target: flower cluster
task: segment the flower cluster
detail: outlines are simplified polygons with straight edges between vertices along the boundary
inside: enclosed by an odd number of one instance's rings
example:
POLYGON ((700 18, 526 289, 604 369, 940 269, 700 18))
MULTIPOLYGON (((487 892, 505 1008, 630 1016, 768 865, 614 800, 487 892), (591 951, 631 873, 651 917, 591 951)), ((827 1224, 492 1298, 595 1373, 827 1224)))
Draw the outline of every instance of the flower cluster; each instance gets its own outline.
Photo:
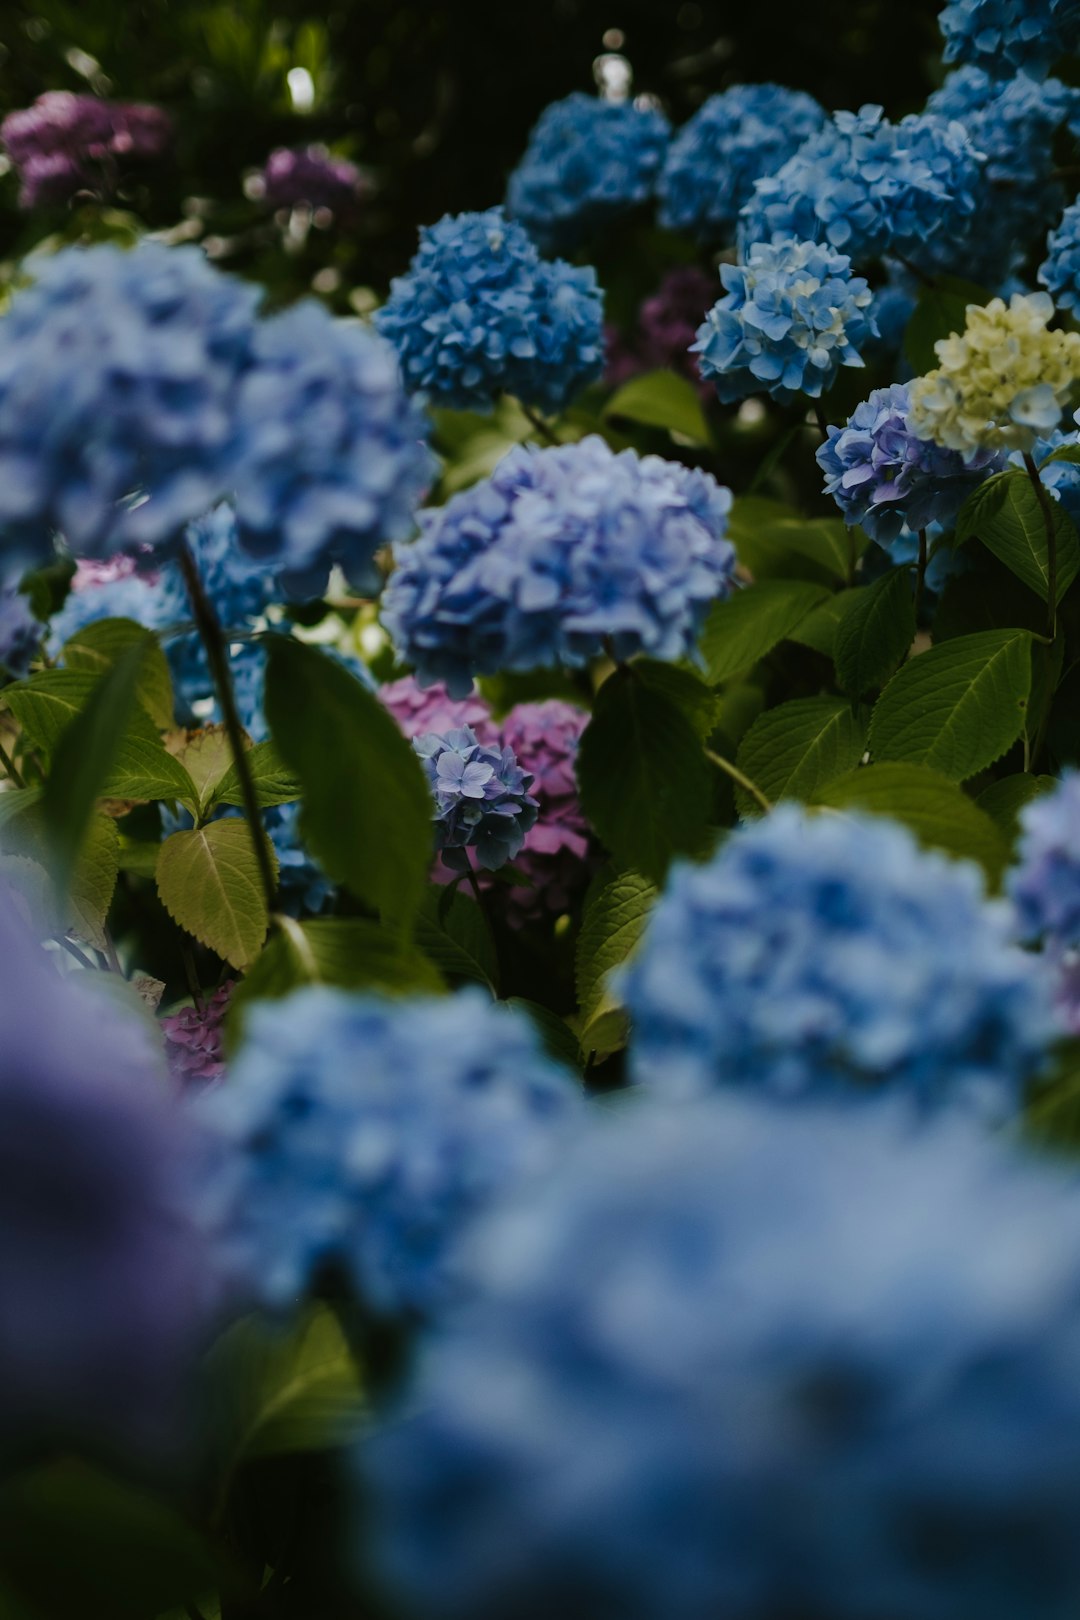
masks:
POLYGON ((857 113, 839 112, 820 133, 809 138, 775 174, 760 177, 741 215, 740 242, 746 247, 758 242, 793 239, 823 242, 848 255, 856 267, 890 253, 926 271, 963 268, 966 236, 981 199, 982 161, 962 125, 934 115, 912 115, 895 124, 885 121, 880 106, 866 105, 857 113))
POLYGON ((367 1313, 392 1318, 426 1314, 452 1293, 456 1248, 467 1223, 488 1203, 546 1166, 578 1112, 579 1094, 569 1075, 546 1057, 526 1016, 496 1006, 479 990, 452 997, 395 1002, 316 987, 251 1009, 245 1022, 245 1042, 226 1083, 192 1099, 198 1117, 213 1139, 198 1192, 203 1220, 218 1239, 222 1264, 243 1293, 271 1308, 289 1308, 326 1280, 344 1287, 367 1313))
POLYGON ((502 391, 550 412, 559 412, 582 388, 600 375, 603 359, 603 298, 593 270, 542 260, 527 232, 496 207, 485 212, 448 216, 420 233, 420 247, 405 276, 393 279, 389 302, 375 315, 376 327, 397 349, 407 387, 427 393, 434 403, 461 409, 488 409, 502 391))
POLYGON ((414 665, 421 684, 443 680, 452 696, 466 696, 474 674, 584 664, 608 647, 622 660, 641 651, 659 659, 676 660, 689 652, 710 603, 729 590, 735 562, 733 547, 723 537, 732 495, 709 475, 660 458, 613 451, 597 436, 545 450, 516 448, 503 459, 490 478, 455 496, 442 509, 424 514, 421 539, 396 551, 397 566, 383 597, 383 620, 402 659, 414 665))
MULTIPOLYGON (((1074 525, 1080 526, 1080 464, 1067 460, 1049 460, 1054 452, 1065 446, 1076 447, 1080 440, 1075 429, 1068 433, 1056 429, 1047 435, 1037 439, 1029 452, 1039 471, 1040 482, 1052 498, 1060 502, 1074 525)), ((1022 451, 1012 451, 1008 457, 1008 462, 1023 471, 1025 465, 1022 451)))
POLYGON ((627 343, 614 328, 608 328, 608 354, 604 380, 614 388, 633 376, 656 369, 674 370, 692 382, 704 400, 713 397, 712 385, 702 379, 696 357, 690 350, 707 311, 717 299, 717 278, 694 266, 678 266, 666 272, 655 292, 643 301, 638 311, 636 331, 627 343))
POLYGON ((14 585, 0 585, 0 675, 5 674, 17 678, 26 675, 31 661, 37 653, 45 633, 45 626, 36 618, 27 596, 14 585))
POLYGON ((706 241, 733 241, 740 209, 748 202, 755 180, 777 171, 805 140, 820 130, 826 115, 818 103, 806 93, 767 83, 735 86, 709 98, 671 141, 659 182, 660 222, 665 228, 690 231, 706 241))
POLYGON ((509 891, 510 920, 519 924, 538 914, 565 911, 589 878, 589 828, 578 800, 575 767, 579 742, 588 717, 584 712, 558 699, 520 704, 511 709, 501 724, 501 740, 532 778, 530 790, 539 806, 535 823, 528 831, 514 864, 531 881, 532 887, 517 886, 509 891))
POLYGON ((306 207, 316 210, 325 209, 342 218, 351 217, 368 194, 369 186, 361 171, 345 159, 335 157, 317 144, 300 149, 280 148, 271 152, 256 185, 257 193, 271 209, 306 207))
POLYGON ((472 690, 460 699, 452 698, 442 683, 437 682, 426 688, 420 686, 412 676, 405 676, 378 689, 380 699, 393 716, 401 732, 411 740, 427 733, 445 733, 455 729, 469 727, 481 743, 489 746, 499 741, 499 729, 486 702, 472 690))
POLYGON ((225 1076, 224 1043, 224 1021, 235 985, 233 981, 228 981, 212 994, 202 1006, 192 1004, 161 1018, 161 1026, 170 1073, 176 1083, 184 1087, 217 1082, 225 1076))
POLYGON ((1038 80, 1023 72, 1003 82, 972 65, 953 71, 927 101, 927 111, 963 123, 976 149, 986 156, 983 203, 972 222, 968 242, 967 276, 979 275, 987 284, 998 287, 1003 276, 1024 259, 1027 244, 1059 214, 1065 199, 1061 183, 1054 178, 1054 137, 1058 127, 1077 116, 1080 93, 1056 79, 1038 80))
POLYGON ((201 1347, 203 1251, 175 1202, 185 1133, 163 1095, 158 1056, 143 1021, 110 998, 61 979, 24 925, 10 892, 0 889, 0 956, 4 964, 3 1058, 0 1079, 0 1292, 12 1305, 0 1318, 3 1391, 0 1401, 0 1453, 24 1444, 44 1450, 75 1441, 154 1450, 176 1443, 180 1396, 201 1347))
POLYGON ((421 761, 435 805, 436 846, 448 866, 466 871, 470 865, 466 850, 474 847, 479 866, 494 871, 516 857, 537 817, 538 802, 528 794, 533 777, 521 769, 511 748, 483 746, 467 726, 442 735, 430 732, 414 739, 413 746, 421 761))
POLYGON ((1039 268, 1039 278, 1057 305, 1074 312, 1080 308, 1080 201, 1073 203, 1065 210, 1059 223, 1050 234, 1047 243, 1047 257, 1039 268))
POLYGON ((436 1620, 590 1620, 599 1613, 629 1620, 889 1615, 891 1620, 1049 1620, 1068 1613, 1080 1583, 1080 1388, 1074 1348, 1080 1336, 1080 1206, 1074 1177, 950 1121, 934 1131, 907 1131, 889 1110, 849 1115, 815 1109, 785 1116, 774 1109, 716 1100, 687 1109, 631 1108, 591 1133, 520 1207, 486 1223, 474 1247, 471 1300, 434 1334, 403 1409, 365 1438, 360 1450, 364 1541, 397 1605, 436 1620))
POLYGON ((813 241, 751 245, 743 265, 722 264, 720 272, 726 295, 709 312, 693 346, 703 378, 714 381, 721 401, 730 402, 762 391, 785 403, 801 392, 815 399, 832 385, 841 366, 863 366, 860 350, 877 331, 868 312, 873 296, 865 279, 851 276, 849 258, 813 241))
POLYGON ((1075 0, 949 0, 938 18, 945 42, 944 59, 971 63, 1000 78, 1022 68, 1039 75, 1045 72, 1057 57, 1080 49, 1080 9, 1075 0))
POLYGON ((650 105, 601 99, 577 92, 548 106, 532 130, 525 153, 509 180, 506 205, 544 251, 572 249, 598 227, 652 197, 668 146, 670 127, 663 113, 650 105))
POLYGON ((372 555, 383 542, 402 539, 413 530, 415 507, 433 477, 434 462, 424 442, 425 420, 402 390, 396 356, 390 344, 357 323, 336 321, 321 304, 307 300, 259 324, 252 342, 252 366, 241 382, 239 402, 241 437, 234 475, 235 503, 241 542, 251 555, 279 569, 284 585, 299 595, 314 595, 324 588, 332 564, 336 562, 359 587, 379 582, 372 555))
POLYGON ((825 492, 834 498, 849 525, 860 524, 869 536, 887 550, 905 528, 918 531, 937 523, 949 527, 975 486, 1000 464, 993 451, 983 451, 967 462, 959 453, 915 436, 908 423, 909 391, 906 385, 894 384, 874 391, 858 405, 844 427, 829 426, 827 440, 818 449, 816 458, 825 476, 825 492))
POLYGON ((1019 1108, 1025 1081, 1037 1071, 1056 1029, 1034 965, 1012 942, 1009 907, 985 900, 979 869, 920 849, 905 828, 881 819, 816 817, 790 806, 731 836, 710 864, 678 868, 650 920, 641 949, 626 974, 625 993, 633 1025, 632 1063, 635 1079, 664 1095, 681 1096, 734 1085, 782 1098, 812 1094, 852 1097, 885 1086, 925 1111, 955 1104, 1007 1119, 1019 1108))
POLYGON ((1072 949, 1080 948, 1080 773, 1067 770, 1052 792, 1041 795, 1025 806, 1020 814, 1021 834, 1017 851, 1017 862, 1008 876, 1008 893, 1016 910, 1021 937, 1031 941, 1044 941, 1072 949))
POLYGON ((62 203, 82 189, 114 191, 118 171, 125 162, 159 159, 171 143, 172 129, 168 115, 153 105, 116 103, 65 91, 50 91, 40 96, 31 107, 8 114, 0 125, 0 139, 21 180, 20 205, 28 210, 42 204, 62 203))
POLYGON ((1047 293, 1014 294, 1007 305, 998 297, 984 307, 968 305, 965 330, 935 344, 939 367, 910 384, 909 424, 915 433, 971 458, 980 450, 1003 448, 1029 450, 1039 436, 1057 428, 1063 404, 1080 377, 1080 333, 1047 329, 1055 308, 1047 293))

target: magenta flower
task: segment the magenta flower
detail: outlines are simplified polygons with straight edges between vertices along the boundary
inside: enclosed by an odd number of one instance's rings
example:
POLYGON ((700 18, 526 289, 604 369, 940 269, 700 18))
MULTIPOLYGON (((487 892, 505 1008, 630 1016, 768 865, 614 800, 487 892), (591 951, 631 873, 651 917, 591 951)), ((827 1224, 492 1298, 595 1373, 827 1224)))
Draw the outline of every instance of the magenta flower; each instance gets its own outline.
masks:
POLYGON ((32 106, 9 114, 0 125, 0 137, 21 181, 20 205, 27 210, 43 203, 62 203, 84 188, 110 193, 115 190, 120 164, 130 160, 149 161, 161 157, 171 142, 173 125, 161 108, 146 104, 111 103, 96 97, 52 90, 37 98, 32 106))
POLYGON ((516 705, 502 722, 502 744, 513 751, 522 767, 533 775, 532 793, 539 805, 536 823, 528 833, 515 865, 531 880, 533 887, 518 887, 509 891, 510 921, 520 925, 534 916, 565 911, 586 885, 592 870, 589 829, 578 800, 575 767, 578 746, 588 715, 568 704, 556 699, 516 705))
POLYGON ((160 1019, 171 1076, 183 1088, 200 1084, 211 1084, 222 1079, 226 1071, 224 1056, 224 1020, 236 982, 229 979, 208 999, 202 1009, 193 1005, 160 1019))
POLYGON ((338 215, 352 214, 370 191, 370 184, 364 175, 351 162, 333 156, 317 145, 301 149, 279 148, 270 153, 258 184, 262 199, 273 209, 306 205, 313 209, 325 208, 338 215))
POLYGON ((420 687, 413 676, 406 676, 379 688, 380 699, 393 716, 403 734, 410 739, 429 733, 444 734, 452 730, 469 727, 483 744, 492 744, 498 739, 498 727, 486 702, 474 692, 462 700, 451 699, 444 684, 438 682, 426 688, 420 687))

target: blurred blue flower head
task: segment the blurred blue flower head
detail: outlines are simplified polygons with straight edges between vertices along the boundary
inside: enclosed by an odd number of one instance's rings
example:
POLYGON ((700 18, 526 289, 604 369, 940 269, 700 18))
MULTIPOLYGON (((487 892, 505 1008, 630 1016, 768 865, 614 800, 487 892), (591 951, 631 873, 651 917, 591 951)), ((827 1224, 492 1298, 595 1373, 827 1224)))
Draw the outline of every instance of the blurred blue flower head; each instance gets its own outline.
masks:
POLYGON ((858 405, 844 427, 829 426, 827 439, 818 449, 815 456, 825 476, 825 492, 834 498, 848 525, 860 524, 871 538, 888 550, 906 528, 915 532, 935 524, 950 527, 968 496, 989 473, 1001 467, 1002 457, 993 451, 980 451, 970 460, 913 434, 907 420, 909 397, 906 385, 894 384, 874 391, 858 405))
POLYGON ((273 1309, 291 1308, 329 1277, 372 1317, 408 1319, 429 1314, 455 1292, 456 1249, 469 1221, 490 1202, 546 1168, 579 1114, 582 1098, 569 1074, 546 1057, 528 1017, 492 1003, 479 989, 451 997, 393 1000, 314 987, 250 1009, 243 1047, 226 1084, 193 1099, 193 1109, 212 1138, 199 1193, 202 1219, 217 1238, 222 1265, 241 1294, 273 1309))
POLYGON ((1044 74, 1057 57, 1080 49, 1080 7, 1075 0, 948 0, 938 19, 944 38, 944 60, 974 64, 997 77, 1006 77, 1020 68, 1036 75, 1044 74))
POLYGON ((609 646, 620 660, 639 652, 673 661, 688 654, 710 603, 730 590, 736 554, 724 535, 732 495, 708 474, 655 456, 613 452, 598 436, 544 450, 511 450, 488 479, 457 495, 439 510, 423 513, 421 538, 396 550, 396 568, 384 592, 382 617, 401 659, 413 665, 421 685, 443 680, 455 698, 468 695, 474 674, 565 666, 580 667, 609 646))
POLYGON ((708 864, 677 867, 648 924, 641 948, 626 973, 624 989, 632 1023, 631 1061, 633 1078, 661 1095, 681 1098, 731 1086, 790 1100, 810 1094, 852 1100, 889 1088, 922 1113, 958 1106, 998 1120, 1017 1116, 1027 1080, 1041 1072, 1058 1029, 1035 962, 1013 943, 1009 907, 984 898, 982 874, 974 865, 920 849, 907 829, 886 820, 856 815, 815 815, 783 805, 766 818, 734 833, 708 864))
POLYGON ((482 745, 468 725, 443 734, 425 733, 412 742, 422 764, 435 805, 436 847, 449 867, 468 870, 467 848, 475 848, 479 866, 493 871, 516 858, 536 821, 539 804, 528 792, 534 778, 520 768, 510 747, 482 745))
POLYGON ((530 1197, 486 1223, 472 1250, 470 1299, 435 1331, 397 1420, 373 1429, 360 1448, 362 1539, 393 1601, 434 1620, 596 1620, 835 1617, 851 1620, 1064 1620, 1080 1587, 1080 1266, 1080 1202, 1074 1177, 951 1120, 928 1132, 907 1130, 892 1110, 799 1112, 716 1099, 684 1108, 641 1105, 599 1123, 530 1197))
POLYGON ((744 265, 723 264, 719 269, 726 294, 709 312, 690 351, 697 354, 702 377, 714 381, 721 401, 730 402, 761 392, 787 403, 801 393, 816 399, 833 384, 841 365, 862 367, 861 349, 878 333, 870 313, 873 296, 865 279, 851 276, 849 258, 811 241, 751 245, 744 265))
POLYGON ((670 136, 669 122, 659 109, 632 101, 616 102, 576 92, 547 106, 531 132, 523 158, 510 176, 507 193, 507 210, 522 223, 544 252, 569 250, 614 218, 648 201, 654 192, 670 136))
POLYGON ((744 251, 759 242, 820 241, 847 255, 857 268, 886 254, 903 259, 925 272, 964 269, 967 235, 981 198, 983 160, 961 124, 930 114, 907 116, 895 125, 885 120, 880 106, 866 105, 857 113, 838 112, 819 134, 810 137, 776 173, 759 178, 741 215, 739 238, 744 251))
POLYGON ((1020 813, 1021 830, 1015 863, 1007 876, 1007 891, 1016 909, 1020 937, 1070 949, 1080 948, 1080 772, 1068 769, 1051 792, 1042 794, 1024 806, 1020 813))
POLYGON ((448 217, 421 231, 421 245, 406 275, 393 280, 389 300, 376 314, 375 326, 395 346, 409 391, 423 390, 433 403, 459 409, 487 410, 503 391, 545 411, 558 412, 601 373, 603 362, 603 296, 592 269, 545 261, 522 226, 507 219, 501 207, 484 212, 448 217))
POLYGON ((1075 313, 1080 307, 1080 199, 1065 209, 1060 221, 1048 237, 1046 258, 1039 268, 1038 279, 1047 289, 1059 308, 1075 313))
POLYGON ((34 614, 28 597, 15 584, 6 586, 0 583, 0 672, 16 678, 24 677, 28 672, 30 664, 37 653, 45 634, 45 626, 34 614))
POLYGON ((659 184, 660 222, 667 229, 690 231, 705 241, 733 241, 740 210, 749 199, 755 179, 775 172, 825 121, 826 114, 814 98, 803 92, 768 83, 738 85, 708 98, 670 142, 659 184))

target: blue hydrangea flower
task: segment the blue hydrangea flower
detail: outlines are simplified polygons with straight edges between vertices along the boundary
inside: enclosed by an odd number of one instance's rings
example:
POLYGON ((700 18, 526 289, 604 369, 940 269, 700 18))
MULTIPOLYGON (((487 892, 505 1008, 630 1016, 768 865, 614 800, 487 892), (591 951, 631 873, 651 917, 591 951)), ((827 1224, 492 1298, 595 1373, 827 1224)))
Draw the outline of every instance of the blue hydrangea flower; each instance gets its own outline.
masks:
POLYGON ((493 871, 516 858, 536 820, 540 805, 528 792, 534 777, 520 768, 510 747, 482 745, 468 725, 442 734, 426 733, 412 741, 421 762, 435 805, 436 846, 451 869, 468 870, 467 848, 476 848, 478 865, 493 871))
POLYGON ((687 230, 707 241, 733 241, 739 212, 750 196, 755 179, 775 172, 808 137, 820 131, 826 116, 819 104, 807 93, 767 83, 735 86, 709 98, 671 141, 659 183, 660 223, 668 229, 687 230))
POLYGON ((670 126, 664 114, 651 105, 607 100, 576 92, 547 106, 530 134, 526 150, 508 183, 507 207, 545 252, 574 249, 584 238, 620 214, 648 201, 654 192, 670 136, 670 126))
POLYGON ((1013 944, 1008 906, 984 898, 982 874, 974 865, 920 849, 907 829, 879 818, 816 816, 784 805, 764 820, 734 833, 708 865, 678 867, 654 912, 624 986, 633 1026, 632 1067, 636 1080, 669 1097, 736 1085, 781 1098, 830 1094, 849 1097, 887 1086, 924 1111, 955 1104, 1007 1119, 1019 1109, 1026 1080, 1039 1071, 1056 1028, 1032 960, 1013 944))
POLYGON ((750 246, 745 265, 721 264, 720 275, 727 294, 708 313, 689 352, 697 354, 702 377, 715 382, 720 400, 730 402, 764 392, 785 403, 802 393, 816 399, 832 385, 841 366, 864 366, 860 351, 867 339, 877 335, 869 311, 873 296, 865 279, 850 276, 850 259, 814 242, 788 242, 750 246))
POLYGON ((420 233, 420 247, 407 274, 392 281, 389 301, 374 317, 378 330, 396 347, 408 389, 424 391, 434 403, 460 409, 488 409, 503 391, 543 410, 556 413, 601 373, 604 358, 603 299, 593 269, 542 260, 530 236, 498 207, 485 212, 448 216, 420 233))
POLYGON ((912 115, 895 124, 885 121, 880 106, 866 105, 858 113, 838 112, 819 134, 809 138, 775 174, 760 178, 742 212, 739 239, 744 249, 756 243, 793 239, 822 242, 846 254, 857 268, 883 255, 895 255, 925 272, 965 268, 964 252, 970 226, 981 200, 983 162, 962 125, 934 115, 912 115))
POLYGON ((468 695, 474 674, 584 665, 610 645, 620 660, 640 652, 671 661, 688 654, 710 603, 730 590, 736 554, 724 535, 732 494, 709 475, 654 456, 614 452, 597 436, 543 451, 517 447, 502 460, 490 478, 455 496, 440 510, 424 513, 421 539, 395 550, 397 566, 383 596, 382 618, 401 658, 414 666, 421 685, 443 680, 455 699, 468 695))
POLYGON ((15 586, 0 585, 0 679, 5 675, 18 678, 26 675, 30 664, 38 651, 45 633, 45 627, 33 612, 28 597, 15 586))
POLYGON ((994 452, 982 451, 969 463, 958 453, 914 436, 908 425, 909 394, 906 385, 894 384, 874 391, 858 405, 844 427, 829 426, 827 439, 818 449, 815 456, 825 476, 825 492, 834 498, 848 525, 860 524, 869 536, 887 550, 905 528, 916 532, 937 523, 949 528, 971 491, 992 471, 1000 467, 1002 458, 994 452))
POLYGON ((278 902, 282 912, 294 917, 315 916, 327 909, 337 894, 337 888, 314 858, 303 839, 300 829, 301 805, 297 802, 268 808, 263 815, 263 821, 278 860, 278 902))
MULTIPOLYGON (((1053 461, 1049 459, 1053 452, 1066 445, 1076 447, 1080 439, 1075 429, 1067 433, 1058 428, 1037 440, 1030 452, 1039 470, 1041 483, 1053 499, 1060 501, 1065 511, 1074 524, 1080 527, 1080 464, 1065 460, 1053 461)), ((1016 451, 1009 454, 1008 462, 1020 470, 1024 469, 1023 452, 1016 451)))
POLYGON ((479 989, 451 997, 395 1001, 314 987, 252 1008, 245 1021, 245 1043, 225 1085, 193 1099, 196 1116, 215 1139, 199 1194, 203 1219, 217 1235, 223 1264, 250 1297, 270 1308, 289 1308, 331 1276, 373 1317, 425 1316, 453 1294, 457 1246, 468 1223, 485 1205, 546 1167, 580 1112, 580 1094, 569 1074, 547 1058, 527 1017, 492 1003, 479 989))
POLYGON ((945 41, 944 60, 971 63, 1001 78, 1021 68, 1042 75, 1058 57, 1080 49, 1080 7, 1075 0, 949 0, 938 19, 945 41))
POLYGON ((238 409, 240 446, 234 480, 234 498, 242 545, 277 571, 295 594, 313 596, 323 589, 335 561, 362 588, 378 581, 372 558, 380 544, 404 538, 415 526, 415 508, 433 476, 434 463, 425 441, 426 423, 403 389, 393 346, 358 323, 338 321, 315 301, 304 301, 261 323, 252 344, 252 365, 241 386, 238 409))
POLYGON ((1023 263, 1030 242, 1060 214, 1065 199, 1062 185, 1055 177, 1054 139, 1056 131, 1080 110, 1080 92, 1055 79, 1038 80, 1022 72, 1007 80, 996 79, 978 67, 965 66, 949 74, 943 86, 929 97, 926 111, 963 124, 977 150, 986 155, 982 203, 971 223, 968 238, 967 279, 979 278, 997 290, 1005 274, 1023 263))
POLYGON ((867 360, 887 358, 902 376, 911 372, 902 350, 905 331, 918 302, 918 285, 916 279, 895 261, 886 261, 886 282, 874 290, 867 314, 878 335, 864 342, 863 353, 867 360))
POLYGON ((1080 309, 1080 199, 1066 208, 1059 223, 1048 237, 1046 258, 1039 268, 1038 277, 1059 307, 1074 312, 1080 309))
POLYGON ((1033 942, 1044 941, 1070 949, 1080 948, 1080 772, 1068 770, 1053 790, 1034 799, 1020 811, 1021 832, 1015 863, 1007 878, 1007 891, 1016 910, 1020 937, 1033 942))
POLYGON ((49 560, 56 531, 79 556, 104 556, 124 548, 169 543, 186 522, 206 511, 228 489, 235 446, 237 377, 249 361, 261 289, 213 269, 199 250, 144 243, 127 252, 111 245, 67 249, 34 262, 34 282, 15 294, 0 326, 0 555, 5 569, 49 560))
POLYGON ((402 1408, 362 1440, 355 1534, 383 1578, 393 1610, 444 1620, 596 1620, 835 1618, 841 1620, 1064 1620, 1080 1588, 1080 1266, 1080 1203, 1074 1174, 949 1120, 933 1130, 907 1130, 891 1111, 778 1110, 716 1098, 698 1107, 622 1109, 569 1150, 557 1172, 514 1210, 486 1221, 474 1247, 469 1301, 436 1328, 402 1408))
POLYGON ((207 1257, 192 1227, 181 1216, 178 1190, 187 1127, 168 1100, 154 1031, 116 999, 87 987, 97 974, 62 978, 25 925, 11 892, 0 885, 0 958, 3 962, 3 1057, 0 1063, 0 1295, 7 1304, 0 1314, 0 1458, 26 1447, 34 1453, 83 1444, 140 1452, 175 1446, 191 1419, 182 1396, 203 1350, 207 1328, 203 1287, 207 1257))

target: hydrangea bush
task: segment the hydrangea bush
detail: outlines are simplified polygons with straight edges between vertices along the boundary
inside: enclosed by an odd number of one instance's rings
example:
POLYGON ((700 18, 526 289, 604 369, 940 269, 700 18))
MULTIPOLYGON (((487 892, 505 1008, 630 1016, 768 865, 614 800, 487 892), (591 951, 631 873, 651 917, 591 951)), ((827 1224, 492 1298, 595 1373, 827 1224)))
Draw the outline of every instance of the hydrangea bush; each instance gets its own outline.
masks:
POLYGON ((798 14, 639 7, 622 29, 585 0, 560 14, 560 51, 534 52, 536 9, 340 8, 150 7, 119 31, 83 8, 42 0, 0 51, 0 834, 0 1613, 13 1618, 551 1620, 1072 1620, 1080 1610, 1080 1325, 1075 1157, 1080 1140, 1080 399, 1077 0, 962 0, 902 17, 877 1, 798 14))

